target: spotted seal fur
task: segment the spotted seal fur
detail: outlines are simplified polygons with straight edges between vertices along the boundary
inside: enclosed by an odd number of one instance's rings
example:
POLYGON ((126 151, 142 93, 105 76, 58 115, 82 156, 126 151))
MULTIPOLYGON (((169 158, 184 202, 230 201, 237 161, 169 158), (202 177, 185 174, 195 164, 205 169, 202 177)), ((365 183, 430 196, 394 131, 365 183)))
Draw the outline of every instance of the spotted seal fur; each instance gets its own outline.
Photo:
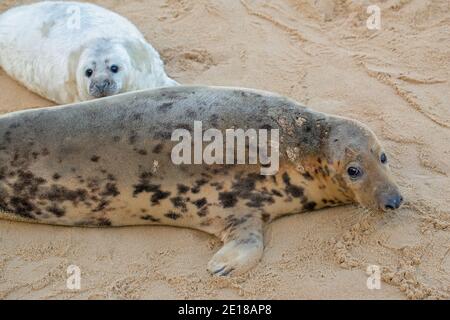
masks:
POLYGON ((354 120, 313 111, 292 100, 272 93, 239 88, 205 87, 186 86, 151 90, 125 94, 71 105, 14 112, 0 116, 0 210, 3 217, 48 224, 72 226, 117 226, 155 224, 194 228, 220 237, 225 243, 208 264, 208 271, 220 275, 237 274, 247 271, 259 261, 263 252, 263 229, 265 224, 283 215, 349 203, 355 203, 382 210, 399 208, 402 200, 399 190, 391 175, 384 150, 373 132, 366 126, 354 120), (279 129, 279 171, 273 175, 260 175, 260 165, 203 164, 198 165, 174 165, 171 160, 171 150, 179 142, 171 141, 171 135, 177 128, 192 129, 194 121, 202 121, 203 129, 216 128, 222 131, 228 128, 279 129))

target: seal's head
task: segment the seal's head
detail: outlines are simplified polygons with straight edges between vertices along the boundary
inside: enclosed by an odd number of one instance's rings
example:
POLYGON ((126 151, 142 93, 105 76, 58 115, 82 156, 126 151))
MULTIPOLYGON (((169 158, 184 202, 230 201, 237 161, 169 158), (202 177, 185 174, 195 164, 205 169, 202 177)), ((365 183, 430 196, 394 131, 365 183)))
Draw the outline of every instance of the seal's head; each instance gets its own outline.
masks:
POLYGON ((113 37, 111 38, 95 38, 90 40, 80 48, 71 53, 68 60, 69 78, 66 84, 67 91, 73 92, 73 83, 76 82, 76 94, 80 101, 88 100, 146 88, 152 88, 179 85, 165 74, 163 64, 157 51, 142 38, 137 37, 113 37))
POLYGON ((127 73, 130 66, 128 55, 122 46, 103 39, 99 39, 84 48, 79 58, 77 72, 77 84, 78 90, 86 99, 90 99, 104 97, 114 95, 122 92, 123 86, 127 79, 127 73))
POLYGON ((143 41, 136 39, 111 39, 101 38, 89 41, 81 50, 77 59, 76 74, 76 78, 79 95, 86 100, 114 95, 128 91, 132 85, 139 85, 138 81, 143 78, 140 74, 151 74, 152 70, 152 64, 154 59, 143 41))
POLYGON ((353 198, 354 201, 364 206, 383 210, 398 209, 404 200, 390 172, 388 156, 375 135, 368 127, 357 121, 344 118, 336 118, 335 122, 331 127, 328 143, 328 149, 332 159, 335 164, 336 175, 342 188, 346 190, 353 198))

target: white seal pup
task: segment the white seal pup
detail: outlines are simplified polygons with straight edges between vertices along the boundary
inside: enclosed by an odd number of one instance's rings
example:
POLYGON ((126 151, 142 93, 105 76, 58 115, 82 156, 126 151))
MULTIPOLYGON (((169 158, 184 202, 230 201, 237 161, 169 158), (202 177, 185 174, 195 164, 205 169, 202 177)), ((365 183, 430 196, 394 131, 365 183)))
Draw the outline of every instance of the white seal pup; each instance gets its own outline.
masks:
POLYGON ((403 200, 390 171, 386 154, 378 139, 368 127, 354 120, 313 111, 287 98, 267 92, 236 88, 178 86, 123 94, 72 105, 21 111, 0 116, 0 216, 34 222, 70 226, 114 226, 160 224, 198 229, 220 237, 225 244, 214 256, 207 267, 210 272, 218 275, 237 274, 247 271, 259 261, 263 252, 263 229, 265 224, 284 215, 350 203, 383 210, 398 208, 403 200), (261 156, 265 139, 270 132, 270 155, 261 156), (260 152, 255 158, 255 143, 257 139, 260 152), (242 151, 246 156, 238 158, 242 151))
POLYGON ((10 75, 30 90, 59 104, 66 104, 138 90, 177 85, 177 82, 169 78, 165 73, 163 63, 158 53, 145 39, 139 30, 127 19, 113 12, 93 4, 74 2, 47 1, 13 8, 0 15, 0 66, 10 75))

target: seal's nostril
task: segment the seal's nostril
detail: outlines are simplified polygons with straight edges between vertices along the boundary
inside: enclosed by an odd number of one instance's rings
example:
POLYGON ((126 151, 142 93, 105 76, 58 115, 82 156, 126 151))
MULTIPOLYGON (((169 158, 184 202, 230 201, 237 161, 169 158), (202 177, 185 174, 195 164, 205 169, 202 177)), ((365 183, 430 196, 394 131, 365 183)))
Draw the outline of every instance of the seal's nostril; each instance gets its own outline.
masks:
POLYGON ((385 205, 385 209, 391 209, 389 210, 397 209, 399 208, 403 200, 403 197, 399 195, 394 195, 396 196, 391 196, 391 197, 387 199, 387 201, 385 205))

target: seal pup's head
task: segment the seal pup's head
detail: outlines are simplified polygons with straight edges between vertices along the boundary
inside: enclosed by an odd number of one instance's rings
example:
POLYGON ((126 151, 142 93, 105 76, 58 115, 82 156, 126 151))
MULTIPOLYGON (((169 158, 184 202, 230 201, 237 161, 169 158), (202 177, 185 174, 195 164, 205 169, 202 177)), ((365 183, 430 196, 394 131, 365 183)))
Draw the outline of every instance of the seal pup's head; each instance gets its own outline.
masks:
POLYGON ((374 133, 365 125, 357 121, 339 117, 335 117, 330 128, 328 143, 327 148, 339 181, 343 188, 353 196, 353 200, 364 206, 377 209, 386 210, 399 208, 403 201, 403 198, 397 185, 394 180, 389 167, 389 158, 374 133))
POLYGON ((131 68, 130 58, 124 47, 118 43, 110 41, 106 39, 98 39, 90 42, 80 53, 76 74, 78 91, 80 96, 87 100, 114 95, 122 92, 124 85, 128 80, 128 74, 131 68))
POLYGON ((88 42, 80 51, 77 56, 73 57, 76 70, 76 78, 78 94, 83 100, 87 100, 104 97, 126 92, 154 86, 174 85, 177 83, 166 76, 164 72, 162 63, 157 52, 144 41, 140 39, 102 38, 97 38, 88 42), (154 74, 159 70, 159 74, 154 74))

